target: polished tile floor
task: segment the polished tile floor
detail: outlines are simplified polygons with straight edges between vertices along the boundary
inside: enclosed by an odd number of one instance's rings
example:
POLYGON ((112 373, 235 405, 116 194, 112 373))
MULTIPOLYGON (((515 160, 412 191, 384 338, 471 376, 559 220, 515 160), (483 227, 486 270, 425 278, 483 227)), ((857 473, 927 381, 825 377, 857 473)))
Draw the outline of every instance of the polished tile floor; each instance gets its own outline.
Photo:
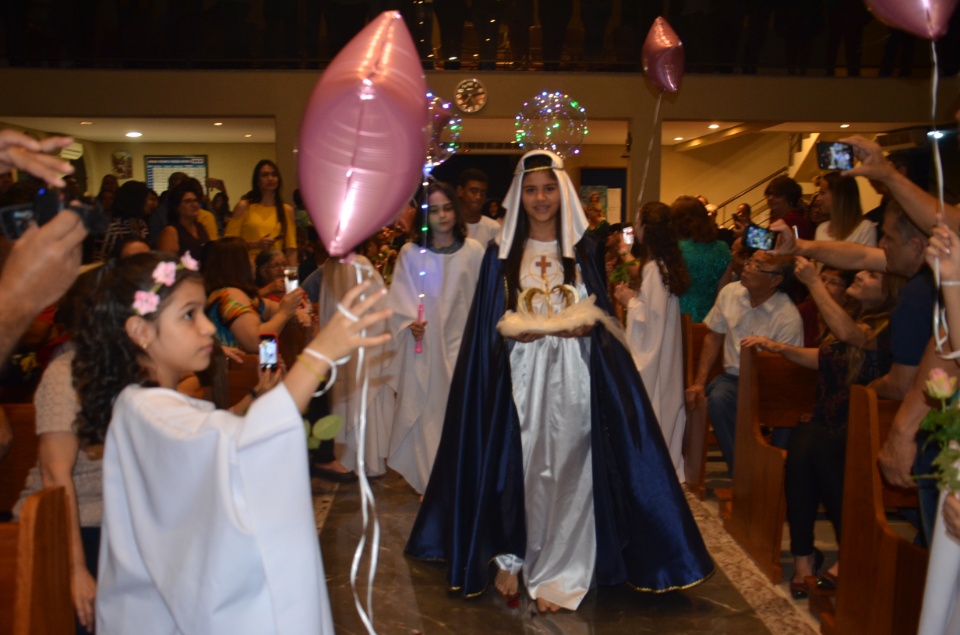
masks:
MULTIPOLYGON (((810 633, 814 631, 798 619, 790 601, 764 581, 751 578, 748 563, 704 507, 691 502, 711 552, 721 565, 709 580, 689 590, 661 595, 642 594, 623 588, 603 588, 588 595, 578 611, 540 616, 526 600, 512 608, 491 589, 478 599, 468 600, 447 593, 444 567, 404 558, 402 551, 419 506, 418 496, 393 472, 370 483, 375 498, 381 529, 377 573, 373 586, 373 625, 378 634, 437 634, 442 633, 527 634, 714 633, 721 634, 810 633), (732 574, 751 599, 750 603, 730 581, 732 574), (786 624, 777 623, 781 615, 787 619, 786 624)), ((321 504, 319 521, 323 524, 320 537, 337 634, 367 633, 358 614, 350 581, 351 564, 361 533, 362 520, 359 485, 353 484, 326 491, 332 495, 332 505, 321 504)), ((360 567, 357 586, 362 599, 366 599, 368 550, 360 567)), ((315 480, 318 496, 325 487, 315 480)))

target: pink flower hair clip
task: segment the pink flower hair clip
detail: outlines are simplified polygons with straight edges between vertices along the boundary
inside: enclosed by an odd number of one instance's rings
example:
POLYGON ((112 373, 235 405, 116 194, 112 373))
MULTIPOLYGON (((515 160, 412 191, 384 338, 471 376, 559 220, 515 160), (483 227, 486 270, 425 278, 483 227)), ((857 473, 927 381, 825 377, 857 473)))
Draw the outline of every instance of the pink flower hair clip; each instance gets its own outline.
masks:
POLYGON ((143 316, 156 312, 160 302, 160 297, 157 292, 164 286, 170 287, 175 283, 177 271, 183 270, 198 271, 198 264, 188 251, 183 254, 179 263, 165 261, 159 262, 151 274, 155 284, 150 291, 139 290, 135 292, 132 308, 138 315, 143 316))

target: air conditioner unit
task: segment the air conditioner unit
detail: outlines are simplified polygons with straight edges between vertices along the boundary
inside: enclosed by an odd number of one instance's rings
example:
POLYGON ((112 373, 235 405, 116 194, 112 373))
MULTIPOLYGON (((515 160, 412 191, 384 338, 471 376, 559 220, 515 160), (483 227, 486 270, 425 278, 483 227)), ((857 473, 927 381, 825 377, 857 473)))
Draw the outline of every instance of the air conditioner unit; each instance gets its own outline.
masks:
POLYGON ((904 130, 897 131, 877 136, 876 141, 884 151, 891 152, 899 150, 916 148, 928 144, 927 129, 923 128, 912 128, 904 130))
POLYGON ((83 144, 75 142, 62 149, 59 155, 60 158, 66 161, 71 161, 76 160, 82 157, 84 152, 83 144))

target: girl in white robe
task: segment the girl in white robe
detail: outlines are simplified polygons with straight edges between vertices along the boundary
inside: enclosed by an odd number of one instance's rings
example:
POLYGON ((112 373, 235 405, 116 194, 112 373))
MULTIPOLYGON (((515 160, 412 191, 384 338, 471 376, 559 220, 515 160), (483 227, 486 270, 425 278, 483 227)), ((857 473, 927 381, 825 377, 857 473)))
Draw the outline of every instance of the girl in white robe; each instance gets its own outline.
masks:
POLYGON ((627 308, 626 330, 629 347, 662 432, 680 483, 684 482, 682 446, 686 420, 683 387, 683 360, 679 298, 688 288, 690 280, 678 243, 677 235, 670 221, 670 208, 661 202, 651 202, 641 206, 634 227, 635 244, 631 252, 630 245, 622 245, 623 259, 628 264, 636 263, 641 266, 639 290, 622 283, 615 288, 616 299, 627 308))
POLYGON ((420 240, 406 244, 399 254, 387 305, 393 310, 391 325, 395 338, 397 353, 390 375, 396 386, 397 404, 391 432, 388 465, 400 474, 420 494, 426 488, 440 441, 452 376, 477 283, 484 248, 476 241, 466 236, 466 229, 455 190, 447 183, 435 182, 428 186, 427 248, 421 247, 420 240))
POLYGON ((361 346, 382 344, 390 336, 360 337, 361 330, 387 319, 389 311, 364 316, 381 294, 357 301, 365 286, 344 295, 344 310, 317 335, 281 382, 279 373, 268 373, 259 387, 274 385, 242 418, 176 392, 176 384, 185 373, 201 371, 209 364, 215 328, 204 313, 205 296, 202 281, 188 253, 180 264, 156 253, 145 253, 105 266, 77 335, 74 368, 80 405, 78 435, 91 441, 104 441, 104 510, 96 608, 96 629, 102 635, 203 633, 208 635, 334 633, 312 510, 304 428, 300 414, 326 373, 334 374, 336 361, 361 346))

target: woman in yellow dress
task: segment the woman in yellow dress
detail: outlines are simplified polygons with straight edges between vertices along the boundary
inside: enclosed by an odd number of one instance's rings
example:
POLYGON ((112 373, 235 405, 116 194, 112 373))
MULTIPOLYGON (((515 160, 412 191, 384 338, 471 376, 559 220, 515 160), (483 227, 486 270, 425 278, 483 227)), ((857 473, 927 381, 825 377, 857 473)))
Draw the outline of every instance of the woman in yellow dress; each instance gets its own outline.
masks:
POLYGON ((263 249, 275 249, 284 253, 290 266, 298 266, 296 231, 292 206, 283 202, 281 193, 282 187, 282 178, 275 162, 265 159, 257 163, 252 178, 252 188, 236 206, 224 232, 224 236, 240 236, 246 243, 249 255, 252 261, 263 249))

